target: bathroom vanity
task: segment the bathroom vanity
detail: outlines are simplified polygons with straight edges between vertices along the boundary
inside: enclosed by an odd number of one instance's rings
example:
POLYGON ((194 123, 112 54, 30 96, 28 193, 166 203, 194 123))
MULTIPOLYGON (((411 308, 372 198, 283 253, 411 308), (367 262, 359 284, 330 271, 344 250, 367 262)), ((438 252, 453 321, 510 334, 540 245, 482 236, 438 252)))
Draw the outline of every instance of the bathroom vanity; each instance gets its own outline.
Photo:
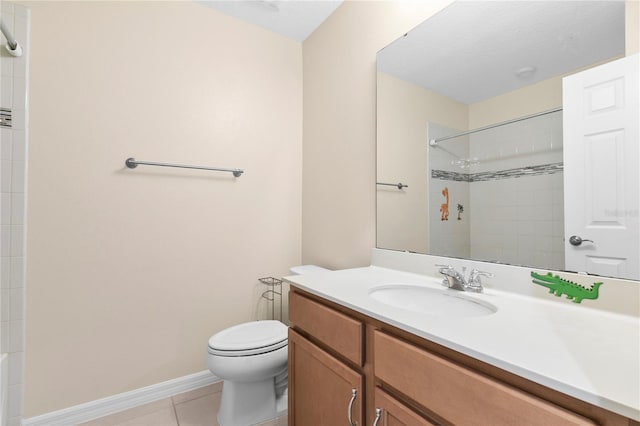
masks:
POLYGON ((290 277, 289 386, 289 425, 296 425, 379 425, 435 425, 444 424, 477 425, 530 424, 547 425, 640 425, 640 404, 638 354, 638 318, 594 309, 576 304, 512 293, 489 287, 481 294, 470 294, 441 287, 435 266, 425 267, 436 272, 430 276, 376 266, 290 277), (449 312, 420 311, 420 304, 407 299, 404 307, 393 300, 372 297, 377 291, 399 287, 416 301, 437 297, 462 298, 462 311, 453 306, 449 312), (464 310, 467 302, 489 308, 485 311, 464 310))

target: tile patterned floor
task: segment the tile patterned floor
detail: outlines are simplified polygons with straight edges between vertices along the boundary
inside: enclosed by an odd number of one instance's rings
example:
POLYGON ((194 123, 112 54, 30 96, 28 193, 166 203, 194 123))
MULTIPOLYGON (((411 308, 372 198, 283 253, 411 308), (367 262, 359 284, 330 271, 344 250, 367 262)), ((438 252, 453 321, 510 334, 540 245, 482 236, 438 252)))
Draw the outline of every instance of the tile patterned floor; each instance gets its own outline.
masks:
MULTIPOLYGON (((216 418, 219 407, 222 388, 222 381, 205 387, 131 409, 84 423, 80 426, 219 426, 216 418)), ((287 417, 286 415, 261 424, 259 426, 287 426, 287 417)))

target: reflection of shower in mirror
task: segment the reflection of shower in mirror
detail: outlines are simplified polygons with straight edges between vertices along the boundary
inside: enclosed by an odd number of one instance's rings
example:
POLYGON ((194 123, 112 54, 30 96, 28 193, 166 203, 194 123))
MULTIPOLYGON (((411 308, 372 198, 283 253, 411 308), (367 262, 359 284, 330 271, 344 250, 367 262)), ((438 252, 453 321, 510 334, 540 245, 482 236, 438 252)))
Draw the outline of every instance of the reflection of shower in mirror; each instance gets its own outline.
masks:
POLYGON ((0 19, 0 32, 4 35, 7 42, 5 48, 12 56, 19 57, 22 55, 22 48, 9 29, 2 19, 0 19))
POLYGON ((499 259, 512 264, 529 264, 542 267, 552 265, 559 269, 564 267, 563 240, 563 167, 562 148, 562 110, 556 110, 521 118, 475 130, 460 132, 435 123, 429 123, 428 130, 429 135, 428 176, 431 197, 445 184, 456 196, 453 202, 474 208, 463 231, 457 228, 443 229, 441 221, 430 219, 428 237, 431 254, 487 260, 499 259), (537 238, 533 246, 526 236, 537 238))
POLYGON ((479 158, 475 157, 473 158, 467 158, 455 160, 452 160, 450 163, 451 165, 456 166, 463 169, 478 165, 480 164, 479 158))

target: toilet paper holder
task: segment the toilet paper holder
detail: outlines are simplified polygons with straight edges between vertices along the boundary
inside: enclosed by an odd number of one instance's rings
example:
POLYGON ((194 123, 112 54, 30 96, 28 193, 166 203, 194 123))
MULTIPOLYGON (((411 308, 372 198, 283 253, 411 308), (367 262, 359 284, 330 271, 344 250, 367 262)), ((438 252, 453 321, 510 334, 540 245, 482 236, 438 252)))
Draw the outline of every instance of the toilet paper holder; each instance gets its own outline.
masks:
POLYGON ((263 284, 269 287, 267 290, 262 293, 261 297, 267 300, 271 308, 271 319, 276 320, 283 321, 282 314, 282 280, 277 278, 271 277, 263 277, 258 280, 263 284), (276 298, 278 299, 279 311, 279 316, 277 319, 275 316, 275 310, 276 298))

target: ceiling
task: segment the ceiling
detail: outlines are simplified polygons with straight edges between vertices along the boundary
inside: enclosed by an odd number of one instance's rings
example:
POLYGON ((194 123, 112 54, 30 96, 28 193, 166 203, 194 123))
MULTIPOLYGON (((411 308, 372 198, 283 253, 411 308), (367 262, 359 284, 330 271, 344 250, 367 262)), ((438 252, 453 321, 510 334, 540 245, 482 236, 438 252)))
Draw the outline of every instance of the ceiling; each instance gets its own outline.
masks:
MULTIPOLYGON (((378 54, 378 69, 412 83, 427 88, 464 103, 471 104, 558 75, 565 74, 581 67, 624 54, 624 0, 584 1, 575 0, 553 1, 519 0, 513 1, 484 1, 458 0, 411 31, 378 54)), ((300 42, 304 40, 342 4, 341 0, 194 0, 198 3, 300 42)))
POLYGON ((589 65, 624 54, 624 1, 614 0, 600 1, 457 1, 378 53, 378 70, 382 71, 464 103, 470 104, 589 65))
POLYGON ((342 4, 342 0, 237 0, 233 1, 219 0, 196 0, 196 2, 226 14, 262 27, 291 39, 302 42, 329 16, 342 4))

